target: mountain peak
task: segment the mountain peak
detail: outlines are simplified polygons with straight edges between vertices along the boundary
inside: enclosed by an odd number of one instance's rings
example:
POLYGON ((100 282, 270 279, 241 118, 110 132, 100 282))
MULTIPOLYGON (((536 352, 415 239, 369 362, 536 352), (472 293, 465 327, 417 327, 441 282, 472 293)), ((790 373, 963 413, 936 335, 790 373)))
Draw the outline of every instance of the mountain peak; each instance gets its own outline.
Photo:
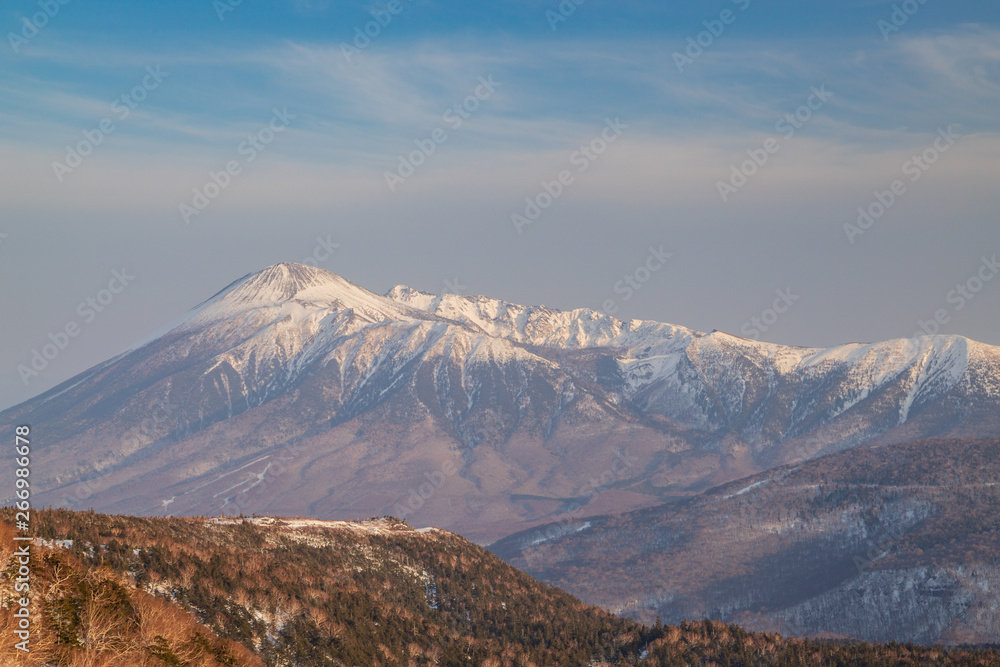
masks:
POLYGON ((440 296, 412 288, 408 286, 400 284, 395 286, 385 294, 386 298, 426 312, 434 312, 442 300, 440 296))
POLYGON ((396 319, 411 320, 417 312, 417 319, 427 319, 427 315, 363 288, 332 272, 303 264, 283 262, 246 275, 232 283, 196 308, 192 320, 201 322, 227 319, 246 311, 287 307, 297 304, 311 311, 353 311, 369 322, 396 319))
POLYGON ((237 301, 260 303, 265 302, 284 302, 295 298, 304 291, 322 288, 335 290, 350 287, 361 289, 340 276, 325 270, 302 264, 286 262, 275 264, 257 272, 248 274, 226 287, 217 296, 221 296, 231 303, 237 301))

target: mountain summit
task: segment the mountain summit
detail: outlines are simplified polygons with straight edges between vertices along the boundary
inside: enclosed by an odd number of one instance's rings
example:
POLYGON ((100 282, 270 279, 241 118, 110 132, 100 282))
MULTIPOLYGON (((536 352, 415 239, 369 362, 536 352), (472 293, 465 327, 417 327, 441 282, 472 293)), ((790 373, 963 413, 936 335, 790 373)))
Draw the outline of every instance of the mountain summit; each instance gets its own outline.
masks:
POLYGON ((407 307, 394 300, 371 292, 332 272, 302 264, 280 263, 247 275, 232 283, 195 309, 191 322, 230 319, 251 311, 291 313, 290 307, 299 307, 303 313, 315 311, 337 312, 349 311, 371 322, 393 319, 429 319, 425 313, 407 307))
POLYGON ((561 311, 478 296, 434 295, 399 285, 381 296, 332 273, 300 264, 279 264, 239 279, 191 311, 180 323, 36 398, 0 414, 0 426, 32 423, 38 436, 33 477, 36 502, 148 514, 272 513, 334 519, 396 513, 419 525, 440 525, 486 542, 573 510, 596 514, 651 506, 774 467, 865 444, 929 437, 1000 436, 1000 349, 952 335, 816 349, 781 346, 645 320, 623 321, 589 309, 561 311))
MULTIPOLYGON (((299 299, 300 294, 304 292, 312 292, 314 297, 319 296, 332 302, 350 296, 352 292, 368 292, 337 275, 315 267, 292 263, 280 263, 255 273, 248 274, 225 288, 212 299, 233 303, 259 304, 276 303, 299 299)), ((302 296, 308 298, 308 294, 302 296)))

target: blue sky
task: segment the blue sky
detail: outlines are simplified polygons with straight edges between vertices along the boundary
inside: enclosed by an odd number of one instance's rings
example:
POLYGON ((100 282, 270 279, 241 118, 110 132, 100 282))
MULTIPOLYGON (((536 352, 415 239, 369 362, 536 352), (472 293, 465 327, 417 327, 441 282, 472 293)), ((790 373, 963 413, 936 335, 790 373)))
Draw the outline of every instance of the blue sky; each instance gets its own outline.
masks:
POLYGON ((25 400, 127 347, 237 277, 275 262, 308 259, 378 292, 402 282, 431 292, 462 291, 563 308, 614 309, 617 317, 653 319, 809 347, 908 336, 943 310, 939 330, 1000 345, 1000 279, 967 297, 954 296, 1000 248, 996 181, 1000 170, 1000 4, 985 1, 719 2, 683 3, 565 1, 565 21, 553 21, 559 1, 464 3, 403 0, 372 42, 347 59, 343 47, 391 4, 310 0, 244 1, 221 14, 213 0, 127 3, 67 1, 33 33, 44 3, 11 0, 0 11, 4 42, 0 47, 0 275, 3 279, 0 366, 0 408, 25 400), (75 321, 82 330, 38 375, 26 379, 17 372, 52 335, 75 321), (77 306, 102 290, 115 270, 125 267, 137 277, 91 321, 82 321, 77 306), (512 222, 565 170, 573 181, 529 226, 512 222), (232 162, 239 170, 204 210, 185 219, 182 209, 232 162), (845 230, 898 179, 906 189, 867 230, 845 230), (437 131, 447 137, 395 188, 385 178, 437 131), (625 129, 581 172, 578 149, 598 141, 610 118, 625 129), (624 283, 660 245, 672 254, 665 266, 633 290, 624 283), (724 183, 766 145, 778 148, 726 197, 724 183), (783 289, 799 297, 776 321, 755 326, 783 289), (89 139, 102 137, 77 167, 57 174, 70 149, 89 139), (906 171, 923 152, 937 158, 913 180, 906 171), (470 101, 474 108, 457 128, 445 112, 470 101), (249 162, 246 139, 274 136, 249 162), (798 111, 801 119, 790 136, 781 120, 798 111), (930 150, 946 127, 957 140, 930 150), (475 99, 483 80, 496 81, 495 89, 475 99))

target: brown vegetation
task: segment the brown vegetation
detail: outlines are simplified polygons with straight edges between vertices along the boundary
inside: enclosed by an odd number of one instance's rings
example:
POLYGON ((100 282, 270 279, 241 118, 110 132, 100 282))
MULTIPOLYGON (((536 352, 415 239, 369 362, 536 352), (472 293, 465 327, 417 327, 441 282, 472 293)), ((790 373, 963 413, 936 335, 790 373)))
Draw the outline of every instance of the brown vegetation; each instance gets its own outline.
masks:
MULTIPOLYGON (((439 531, 419 532, 390 517, 355 524, 266 519, 150 519, 44 509, 31 516, 41 540, 73 540, 72 545, 35 548, 32 575, 37 585, 33 621, 39 632, 29 662, 13 663, 9 591, 0 608, 3 648, 0 664, 47 664, 102 667, 116 665, 254 665, 360 666, 487 665, 499 667, 606 665, 849 665, 1000 664, 998 652, 964 653, 901 645, 837 644, 785 639, 773 634, 750 634, 736 626, 712 622, 646 627, 586 605, 559 590, 540 583, 458 536, 439 531)), ((2 523, 1 544, 11 545, 9 524, 2 523)))
MULTIPOLYGON (((136 587, 132 580, 108 567, 94 567, 64 549, 36 544, 30 548, 31 634, 27 653, 18 649, 11 599, 15 596, 10 576, 6 577, 0 595, 0 665, 56 665, 70 667, 161 667, 165 665, 200 667, 258 666, 264 664, 242 645, 221 638, 198 622, 177 604, 156 597, 136 587)), ((14 547, 14 530, 8 522, 0 522, 0 559, 8 571, 14 547)))

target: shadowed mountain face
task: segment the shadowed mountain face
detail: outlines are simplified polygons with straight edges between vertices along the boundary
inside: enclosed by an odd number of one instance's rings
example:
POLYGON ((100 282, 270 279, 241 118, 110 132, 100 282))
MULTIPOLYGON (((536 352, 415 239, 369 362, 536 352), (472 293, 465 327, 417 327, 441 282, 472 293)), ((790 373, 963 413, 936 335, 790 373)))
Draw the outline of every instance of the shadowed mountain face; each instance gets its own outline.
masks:
MULTIPOLYGON (((649 321, 622 321, 587 309, 563 312, 478 297, 428 294, 400 286, 381 297, 326 271, 295 264, 283 264, 243 277, 194 309, 182 322, 38 397, 0 414, 0 428, 29 423, 33 433, 35 502, 143 514, 265 513, 347 519, 391 512, 418 525, 439 525, 485 543, 572 510, 598 514, 645 508, 780 465, 873 442, 887 443, 932 436, 979 437, 1000 435, 1000 350, 959 337, 928 337, 820 350, 785 347, 649 321)), ((5 459, 0 474, 12 474, 5 459)))
POLYGON ((713 489, 694 499, 613 517, 592 517, 539 527, 501 540, 490 549, 512 564, 591 603, 643 621, 712 618, 788 635, 848 636, 873 641, 967 644, 1000 642, 1000 439, 982 440, 930 440, 882 446, 866 446, 794 466, 785 467, 713 489))

